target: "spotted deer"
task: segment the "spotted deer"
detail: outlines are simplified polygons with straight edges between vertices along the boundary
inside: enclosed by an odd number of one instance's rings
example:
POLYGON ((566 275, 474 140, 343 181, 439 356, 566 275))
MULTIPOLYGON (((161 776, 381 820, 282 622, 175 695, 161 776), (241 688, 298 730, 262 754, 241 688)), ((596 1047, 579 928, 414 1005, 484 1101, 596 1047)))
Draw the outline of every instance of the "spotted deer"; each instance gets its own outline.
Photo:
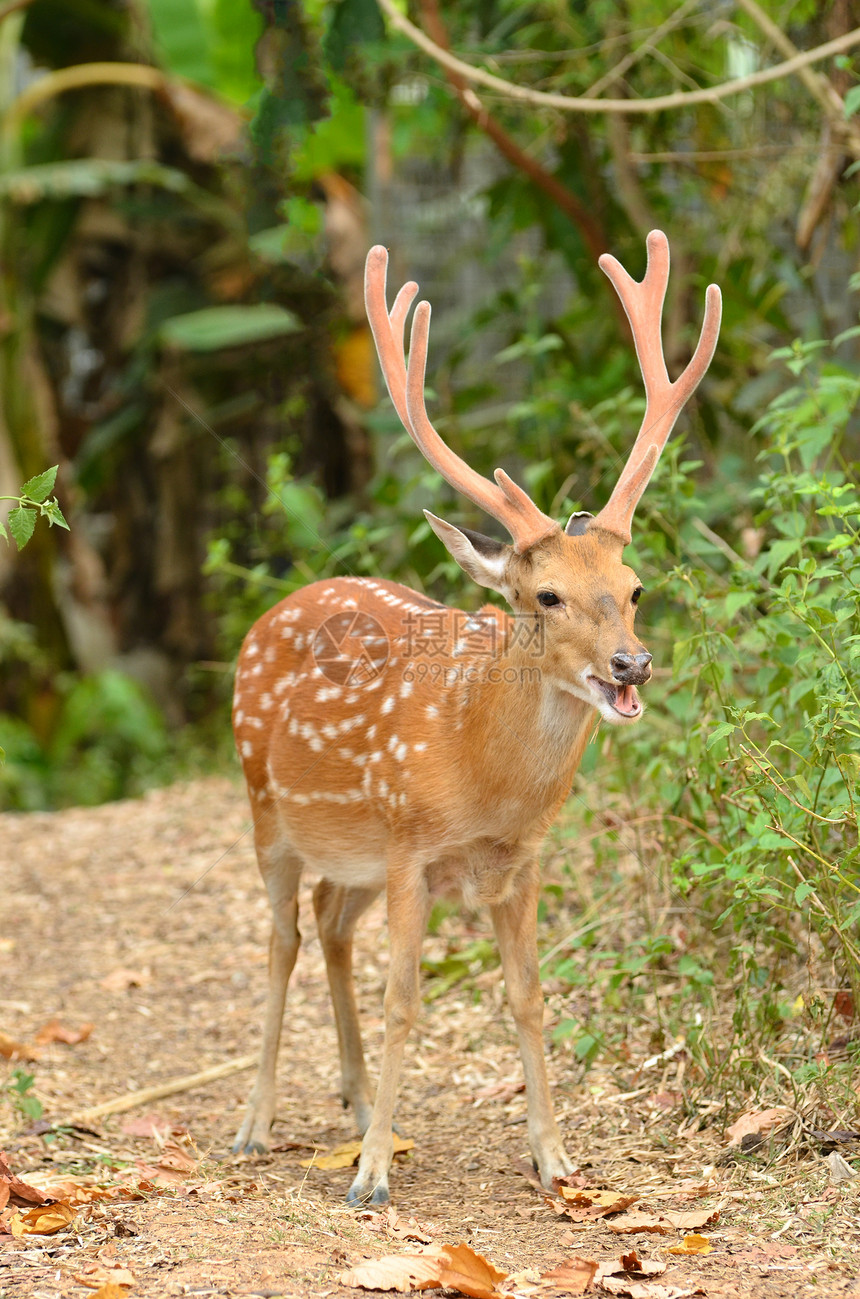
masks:
POLYGON ((386 298, 387 252, 378 245, 366 257, 366 306, 384 376, 397 414, 425 457, 452 486, 506 528, 511 545, 424 513, 439 540, 473 581, 505 597, 513 615, 489 605, 471 617, 386 580, 345 576, 316 582, 286 598, 259 619, 243 643, 238 663, 233 718, 253 816, 256 853, 273 912, 269 957, 269 986, 259 1070, 233 1150, 250 1153, 267 1151, 275 1109, 275 1071, 287 986, 299 950, 298 889, 303 869, 319 878, 312 896, 336 1021, 344 1105, 351 1105, 364 1143, 348 1202, 387 1202, 394 1104, 405 1043, 418 1011, 420 949, 432 901, 448 893, 488 906, 499 945, 506 990, 518 1035, 527 1091, 529 1145, 544 1187, 572 1170, 552 1109, 542 1043, 543 1004, 536 941, 540 845, 565 799, 596 720, 622 726, 637 723, 644 711, 636 688, 649 680, 651 657, 633 627, 642 583, 622 559, 634 512, 679 413, 710 365, 720 328, 720 289, 709 286, 701 335, 690 364, 672 384, 661 351, 661 318, 669 271, 668 239, 658 230, 647 236, 647 274, 638 283, 608 254, 599 259, 628 314, 648 400, 641 430, 607 503, 596 516, 577 511, 564 526, 542 512, 502 469, 486 480, 448 448, 430 422, 423 395, 431 306, 422 301, 415 310, 407 368, 403 328, 418 285, 403 285, 389 313, 386 298), (356 921, 382 890, 386 889, 390 960, 384 1003, 384 1044, 375 1098, 365 1064, 353 985, 352 946, 356 921))

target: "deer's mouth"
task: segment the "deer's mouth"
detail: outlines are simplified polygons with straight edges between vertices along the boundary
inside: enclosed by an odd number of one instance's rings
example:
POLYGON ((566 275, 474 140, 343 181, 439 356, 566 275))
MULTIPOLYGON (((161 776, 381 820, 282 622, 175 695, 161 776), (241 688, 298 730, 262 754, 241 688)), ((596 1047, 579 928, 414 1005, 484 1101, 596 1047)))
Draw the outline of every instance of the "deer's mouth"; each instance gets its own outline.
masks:
POLYGON ((635 686, 607 682, 591 674, 587 680, 592 689, 600 693, 615 713, 624 718, 630 720, 637 718, 642 712, 642 704, 635 686))

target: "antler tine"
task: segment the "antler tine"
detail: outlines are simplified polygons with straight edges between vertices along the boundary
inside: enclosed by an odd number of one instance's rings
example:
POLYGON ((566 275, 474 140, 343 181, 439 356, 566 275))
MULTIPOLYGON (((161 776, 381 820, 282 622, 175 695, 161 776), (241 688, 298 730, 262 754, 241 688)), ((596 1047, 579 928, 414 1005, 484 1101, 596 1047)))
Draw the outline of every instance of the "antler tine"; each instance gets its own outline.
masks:
POLYGON ((365 270, 365 305, 383 375, 391 398, 400 419, 411 434, 406 402, 406 366, 404 350, 404 330, 406 317, 418 291, 418 285, 412 281, 406 283, 398 292, 390 314, 387 309, 386 292, 388 253, 382 245, 376 245, 368 252, 365 270))
POLYGON ((654 230, 647 237, 647 268, 642 282, 635 281, 613 256, 604 254, 598 263, 615 287, 630 322, 646 393, 646 411, 633 448, 608 502, 595 518, 592 525, 619 536, 625 544, 630 542, 632 517, 680 412, 708 369, 715 350, 720 327, 721 295, 717 285, 708 285, 703 323, 697 347, 687 367, 674 383, 669 380, 662 349, 661 320, 669 273, 669 244, 664 232, 654 230))
POLYGON ((447 446, 433 426, 427 414, 424 393, 431 307, 427 301, 421 301, 416 308, 411 331, 406 393, 407 408, 413 437, 425 457, 454 488, 478 505, 506 528, 514 541, 514 548, 519 554, 560 527, 558 523, 542 513, 526 493, 501 468, 494 471, 496 483, 492 483, 474 470, 447 446))
POLYGON ((558 523, 542 513, 523 490, 500 468, 495 471, 496 484, 492 483, 470 467, 445 444, 428 417, 424 400, 424 388, 431 308, 428 302, 419 303, 414 316, 410 344, 408 372, 404 360, 403 339, 404 322, 418 287, 411 281, 399 291, 389 316, 386 303, 387 250, 376 245, 367 256, 365 280, 366 308, 382 369, 393 403, 404 426, 430 464, 457 490, 503 524, 513 539, 518 554, 559 528, 558 523))

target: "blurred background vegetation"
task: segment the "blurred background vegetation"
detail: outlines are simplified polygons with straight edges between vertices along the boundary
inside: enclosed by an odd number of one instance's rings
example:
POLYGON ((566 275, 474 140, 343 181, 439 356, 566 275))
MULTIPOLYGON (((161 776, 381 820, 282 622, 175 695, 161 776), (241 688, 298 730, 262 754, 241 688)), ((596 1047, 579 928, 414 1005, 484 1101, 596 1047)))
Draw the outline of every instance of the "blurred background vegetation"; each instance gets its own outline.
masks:
MULTIPOLYGON (((615 945, 587 924, 556 962, 571 984, 599 969, 630 985, 670 966, 704 1004, 721 977, 734 981, 736 1028, 802 1035, 813 1024, 851 1051, 832 1026, 852 1019, 860 986, 860 868, 855 797, 860 769, 860 664, 858 219, 860 11, 854 1, 540 0, 411 0, 410 19, 440 47, 518 87, 631 102, 630 112, 521 103, 439 64, 371 0, 9 0, 0 6, 0 496, 58 463, 57 494, 71 531, 39 526, 25 552, 0 548, 0 800, 12 810, 100 801, 230 761, 228 706, 233 658, 251 621, 275 599, 318 575, 377 572, 470 606, 483 603, 426 529, 422 506, 486 530, 487 522, 427 468, 380 394, 360 293, 364 252, 376 240, 391 247, 393 281, 415 277, 435 305, 428 401, 444 437, 483 474, 505 465, 552 515, 603 505, 644 408, 634 354, 613 293, 595 263, 609 249, 640 276, 647 230, 666 229, 674 262, 663 335, 670 371, 684 363, 694 343, 708 281, 723 286, 725 320, 716 359, 640 507, 630 557, 647 587, 642 623, 657 666, 646 724, 592 743, 558 848, 576 875, 575 836, 600 868, 586 914, 624 860, 662 888, 660 904, 615 945), (686 92, 725 84, 836 40, 836 52, 770 82, 689 103, 686 92), (643 112, 638 101, 676 94, 671 105, 643 112)), ((602 1043, 585 1007, 563 1030, 585 1061, 602 1043)), ((712 1049, 702 1017, 685 1028, 704 1055, 712 1049)))

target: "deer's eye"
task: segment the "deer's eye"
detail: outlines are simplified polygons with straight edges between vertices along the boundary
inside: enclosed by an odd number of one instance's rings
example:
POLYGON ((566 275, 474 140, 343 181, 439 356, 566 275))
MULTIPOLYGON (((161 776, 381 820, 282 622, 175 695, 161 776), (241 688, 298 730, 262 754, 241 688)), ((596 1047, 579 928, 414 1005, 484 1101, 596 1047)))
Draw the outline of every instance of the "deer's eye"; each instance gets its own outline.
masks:
POLYGON ((551 591, 540 591, 537 595, 538 602, 542 607, 547 608, 560 605, 561 601, 557 595, 551 591))
POLYGON ((641 596, 644 592, 644 587, 640 586, 634 590, 631 597, 631 601, 634 605, 634 606, 638 604, 641 596))

